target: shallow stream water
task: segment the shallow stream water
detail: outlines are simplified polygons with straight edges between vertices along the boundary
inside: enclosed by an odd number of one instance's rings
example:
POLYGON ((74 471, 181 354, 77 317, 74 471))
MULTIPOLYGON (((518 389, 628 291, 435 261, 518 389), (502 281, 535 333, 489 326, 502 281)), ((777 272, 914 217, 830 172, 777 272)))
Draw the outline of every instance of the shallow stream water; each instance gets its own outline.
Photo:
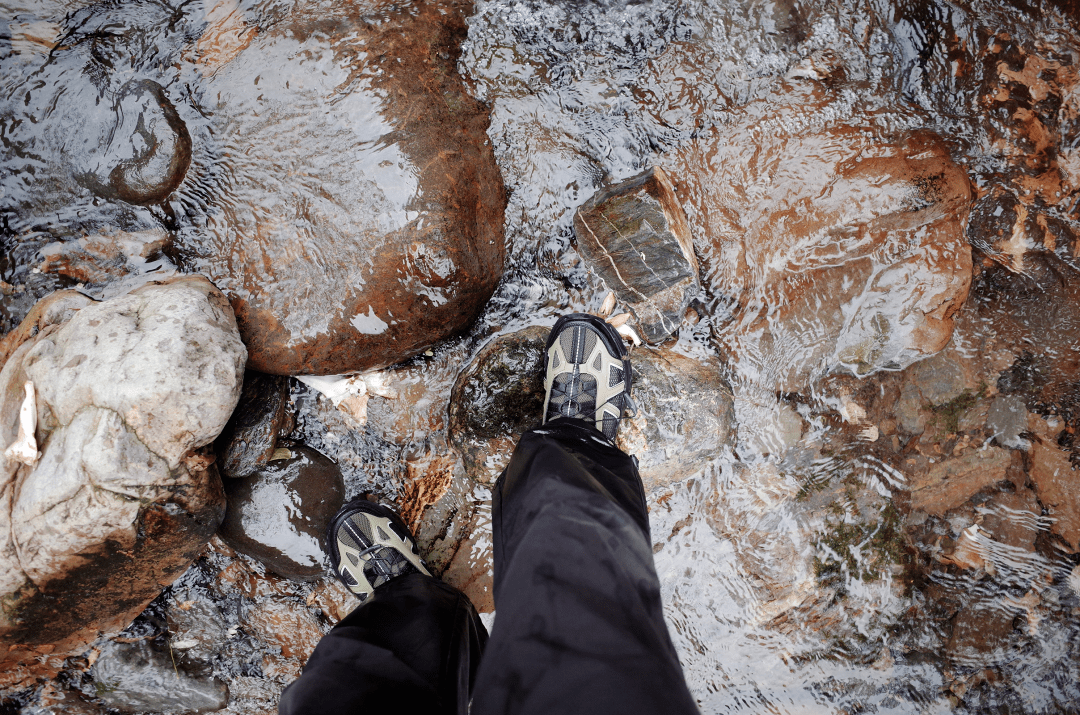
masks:
MULTIPOLYGON (((578 310, 597 312, 607 292, 573 247, 573 212, 600 187, 662 165, 676 185, 705 267, 722 263, 705 237, 716 228, 715 187, 699 168, 726 145, 709 139, 758 117, 755 162, 783 161, 774 181, 802 184, 836 147, 813 137, 874 118, 868 141, 918 129, 935 132, 970 179, 975 207, 965 235, 974 248, 973 284, 949 347, 923 369, 885 370, 859 378, 826 368, 819 347, 830 329, 828 317, 764 312, 764 321, 783 348, 762 357, 731 331, 748 299, 711 290, 702 299, 698 324, 684 327, 672 349, 691 357, 720 353, 735 396, 737 434, 696 476, 649 494, 654 549, 668 620, 690 687, 704 712, 806 713, 1075 712, 1080 708, 1080 579, 1077 555, 1051 532, 1057 518, 1045 502, 1026 508, 1004 498, 1031 493, 1033 422, 1011 437, 993 431, 994 397, 1016 394, 1069 454, 1080 419, 1080 275, 1080 22, 1068 2, 890 0, 565 2, 492 0, 473 6, 458 66, 470 93, 490 107, 489 137, 508 192, 505 276, 478 321, 467 331, 396 369, 397 390, 424 396, 417 409, 394 413, 393 440, 375 426, 355 430, 306 388, 296 386, 297 437, 342 464, 348 492, 400 497, 410 461, 447 450, 445 409, 456 374, 489 339, 578 310), (913 503, 909 493, 925 469, 968 454, 1007 449, 1010 487, 987 486, 945 513, 913 503), (979 558, 957 565, 965 537, 979 558), (904 425, 921 419, 921 436, 904 425)), ((199 251, 153 248, 214 231, 214 202, 266 224, 281 220, 272 204, 274 183, 306 154, 356 150, 370 166, 408 160, 370 142, 381 130, 357 99, 336 119, 323 101, 294 90, 270 128, 219 123, 212 97, 181 98, 200 84, 184 54, 212 18, 223 64, 244 33, 198 3, 4 2, 0 28, 4 194, 0 205, 4 328, 11 329, 41 294, 74 285, 100 298, 164 272, 200 268, 199 251), (124 205, 66 190, 56 167, 77 160, 93 175, 98 137, 82 126, 80 98, 40 87, 67 88, 84 61, 50 49, 75 37, 123 80, 152 75, 193 136, 190 177, 167 202, 124 205), (41 270, 43 257, 105 223, 149 247, 115 274, 41 270), (273 146, 276 161, 218 168, 217 159, 252 131, 273 146), (250 194, 237 194, 230 171, 248 172, 250 194)), ((259 49, 279 85, 311 73, 321 88, 352 83, 345 47, 313 33, 259 49)), ((312 203, 298 210, 295 253, 311 252, 340 282, 351 279, 334 254, 341 234, 324 242, 317 229, 336 220, 312 187, 312 203)), ((780 260, 772 253, 746 271, 777 274, 812 295, 820 266, 845 266, 843 259, 794 248, 780 260)), ((489 564, 487 488, 459 479, 450 488, 474 530, 470 559, 489 564)), ((238 3, 251 25, 270 22, 281 7, 271 1, 238 3)), ((250 103, 250 120, 263 111, 259 78, 236 96, 250 103)), ((873 192, 855 187, 846 200, 857 205, 873 192)), ((407 205, 378 209, 404 222, 407 205)))

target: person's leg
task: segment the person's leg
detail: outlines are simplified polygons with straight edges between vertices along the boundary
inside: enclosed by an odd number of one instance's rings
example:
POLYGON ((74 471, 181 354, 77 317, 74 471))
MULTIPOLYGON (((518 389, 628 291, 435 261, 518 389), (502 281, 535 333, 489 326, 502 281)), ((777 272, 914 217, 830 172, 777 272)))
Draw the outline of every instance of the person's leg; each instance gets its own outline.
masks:
MULTIPOLYGON (((493 507, 495 625, 477 679, 473 715, 509 715, 519 713, 619 713, 697 713, 696 706, 688 690, 663 618, 658 579, 654 569, 644 493, 634 460, 614 446, 609 438, 589 425, 605 426, 598 409, 596 420, 557 419, 523 436, 508 466, 495 485, 493 507)), ((581 351, 577 336, 565 352, 578 352, 578 362, 594 362, 591 342, 581 351)), ((585 403, 578 390, 569 388, 560 399, 585 403)))
POLYGON ((382 705, 399 711, 467 715, 471 690, 488 635, 469 599, 458 590, 429 576, 416 555, 412 539, 403 525, 382 506, 354 502, 344 507, 331 525, 331 556, 342 582, 365 601, 321 639, 299 678, 283 692, 279 707, 280 715, 345 715, 363 712, 377 712, 382 705), (349 520, 350 508, 366 512, 349 520))

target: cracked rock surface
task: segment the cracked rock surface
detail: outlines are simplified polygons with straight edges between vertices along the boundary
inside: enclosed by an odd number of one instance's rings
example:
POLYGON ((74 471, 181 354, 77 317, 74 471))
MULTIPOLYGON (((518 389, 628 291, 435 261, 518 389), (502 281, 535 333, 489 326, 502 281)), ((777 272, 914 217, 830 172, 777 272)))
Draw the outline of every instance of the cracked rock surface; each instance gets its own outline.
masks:
POLYGON ((11 420, 27 380, 36 386, 37 446, 42 455, 30 465, 2 458, 0 466, 0 643, 4 646, 0 661, 7 683, 60 666, 63 656, 78 651, 104 631, 121 629, 186 568, 220 523, 224 508, 223 490, 212 459, 202 452, 222 430, 238 400, 247 355, 226 298, 204 277, 184 277, 151 284, 109 301, 40 312, 34 329, 13 333, 23 344, 3 346, 10 356, 0 372, 4 444, 11 444, 18 426, 11 420))

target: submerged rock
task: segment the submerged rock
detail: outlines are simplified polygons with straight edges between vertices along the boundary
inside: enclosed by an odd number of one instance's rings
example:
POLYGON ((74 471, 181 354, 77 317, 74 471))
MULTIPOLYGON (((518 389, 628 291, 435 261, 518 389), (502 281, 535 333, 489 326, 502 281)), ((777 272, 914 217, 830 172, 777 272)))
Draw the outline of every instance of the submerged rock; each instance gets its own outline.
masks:
POLYGON ((618 448, 637 457, 640 473, 646 492, 688 478, 735 441, 733 394, 722 377, 720 362, 716 357, 691 358, 670 350, 639 348, 632 353, 633 395, 638 408, 636 416, 621 423, 616 441, 618 448))
POLYGON ((286 411, 289 399, 289 382, 287 378, 246 371, 240 400, 219 440, 223 475, 229 477, 246 477, 272 460, 279 436, 284 436, 292 429, 286 411))
MULTIPOLYGON (((633 368, 633 396, 638 405, 637 417, 622 420, 615 444, 637 458, 646 490, 687 478, 734 440, 732 395, 721 374, 717 358, 695 359, 664 348, 636 348, 630 357, 633 368)), ((449 430, 451 442, 462 456, 467 474, 481 484, 491 484, 504 469, 522 433, 541 424, 544 395, 543 383, 544 347, 550 329, 537 326, 497 338, 483 348, 456 381, 451 399, 449 430)))
POLYGON ((101 136, 97 139, 96 148, 86 155, 75 175, 75 180, 99 196, 135 204, 148 204, 163 201, 181 184, 191 161, 191 139, 186 127, 161 85, 149 79, 136 79, 123 84, 113 102, 114 124, 100 126, 101 136))
POLYGON ((247 478, 228 480, 225 485, 229 505, 220 532, 223 539, 237 550, 251 556, 282 577, 301 580, 315 580, 324 574, 324 534, 330 520, 344 502, 344 484, 340 470, 330 459, 307 447, 280 448, 275 459, 247 478))
POLYGON ((219 679, 208 674, 191 673, 182 664, 178 665, 167 649, 158 647, 145 639, 130 643, 109 643, 103 650, 92 670, 99 697, 110 707, 128 713, 154 712, 171 713, 203 713, 219 710, 227 705, 229 697, 228 686, 219 679))
POLYGON ((636 317, 646 342, 660 343, 677 331, 687 307, 698 292, 698 266, 685 216, 667 176, 662 169, 654 168, 641 175, 601 191, 577 211, 574 221, 578 250, 636 317))
POLYGON ((292 3, 231 60, 206 77, 202 88, 221 143, 237 148, 221 159, 221 193, 229 198, 211 209, 206 233, 186 232, 180 252, 195 259, 232 300, 253 368, 273 374, 337 374, 393 364, 468 326, 481 310, 501 276, 504 254, 502 229, 505 192, 487 135, 488 110, 467 93, 454 65, 466 30, 464 8, 452 2, 431 2, 402 9, 319 3, 292 3))
POLYGON ((938 516, 965 503, 978 492, 1005 480, 1012 460, 1009 450, 991 446, 968 451, 957 457, 948 457, 931 461, 915 458, 907 471, 908 480, 904 487, 909 494, 911 508, 938 516))
POLYGON ((193 599, 187 602, 173 603, 168 610, 167 619, 169 634, 169 647, 175 651, 178 658, 182 656, 198 663, 210 663, 227 638, 227 625, 219 608, 209 600, 199 600, 193 599))
POLYGON ((80 651, 102 631, 121 629, 188 565, 215 530, 224 510, 224 499, 212 459, 200 451, 219 434, 238 398, 245 356, 227 300, 203 277, 186 277, 148 285, 122 297, 78 308, 62 297, 37 316, 38 334, 12 350, 0 374, 0 412, 5 445, 15 438, 26 382, 33 382, 41 458, 28 465, 2 459, 0 475, 0 592, 6 604, 0 623, 0 638, 6 647, 0 661, 15 680, 41 647, 58 655, 80 651), (46 325, 48 316, 66 322, 46 325))
MULTIPOLYGON (((455 67, 472 5, 449 0, 395 7, 364 2, 328 3, 309 0, 269 9, 194 2, 175 8, 97 3, 74 13, 62 42, 47 55, 36 56, 0 89, 5 99, 0 119, 5 128, 4 183, 0 204, 6 235, 47 236, 69 241, 119 225, 130 231, 166 224, 176 242, 169 256, 209 277, 230 299, 254 369, 273 374, 338 374, 391 365, 466 327, 477 317, 500 279, 504 262, 503 217, 506 194, 487 132, 489 111, 467 91, 455 67)), ((71 261, 48 261, 45 269, 70 272, 71 261)), ((108 278, 110 270, 82 271, 108 278)))
POLYGON ((325 632, 312 612, 302 604, 285 599, 266 599, 259 602, 245 614, 243 621, 245 628, 254 634, 262 641, 279 652, 263 654, 262 670, 267 677, 287 684, 299 676, 304 665, 325 632))
POLYGON ((791 102, 786 106, 763 100, 744 106, 737 118, 710 131, 681 151, 670 174, 685 178, 685 204, 703 263, 703 283, 714 299, 714 333, 749 378, 784 391, 800 391, 812 377, 841 367, 864 376, 879 369, 900 369, 945 347, 953 331, 953 316, 967 296, 971 278, 971 255, 963 230, 971 194, 966 174, 951 161, 942 140, 927 132, 890 133, 886 117, 868 111, 845 122, 819 120, 830 100, 824 88, 790 85, 791 102))
POLYGON ((1069 454, 1058 447, 1055 441, 1063 426, 1060 420, 1056 420, 1056 430, 1048 421, 1036 416, 1029 416, 1029 427, 1034 436, 1031 447, 1031 465, 1029 474, 1039 500, 1052 521, 1051 531, 1061 536, 1073 553, 1080 551, 1080 470, 1073 466, 1069 454))
POLYGON ((507 463, 522 433, 541 424, 544 401, 543 375, 544 369, 544 347, 550 328, 535 326, 496 339, 484 346, 458 377, 451 394, 449 420, 450 441, 462 456, 468 475, 482 484, 493 483, 507 463))

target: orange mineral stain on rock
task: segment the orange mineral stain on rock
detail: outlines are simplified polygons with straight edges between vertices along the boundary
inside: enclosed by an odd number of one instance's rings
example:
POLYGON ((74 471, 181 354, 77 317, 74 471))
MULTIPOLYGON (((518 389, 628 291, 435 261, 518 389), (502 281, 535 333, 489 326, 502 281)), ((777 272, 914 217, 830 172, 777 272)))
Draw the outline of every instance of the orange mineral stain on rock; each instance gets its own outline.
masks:
POLYGON ((776 99, 751 102, 730 121, 705 134, 679 153, 668 173, 686 180, 685 202, 697 248, 703 259, 703 285, 729 313, 714 323, 714 333, 728 353, 739 358, 740 369, 755 380, 788 392, 798 390, 813 376, 842 367, 862 376, 881 369, 898 369, 945 347, 952 333, 953 316, 969 293, 972 257, 963 231, 971 198, 967 174, 952 161, 941 139, 928 132, 890 132, 884 118, 871 111, 850 110, 845 120, 820 120, 833 100, 825 89, 801 84, 784 86, 789 91, 780 104, 776 99))

